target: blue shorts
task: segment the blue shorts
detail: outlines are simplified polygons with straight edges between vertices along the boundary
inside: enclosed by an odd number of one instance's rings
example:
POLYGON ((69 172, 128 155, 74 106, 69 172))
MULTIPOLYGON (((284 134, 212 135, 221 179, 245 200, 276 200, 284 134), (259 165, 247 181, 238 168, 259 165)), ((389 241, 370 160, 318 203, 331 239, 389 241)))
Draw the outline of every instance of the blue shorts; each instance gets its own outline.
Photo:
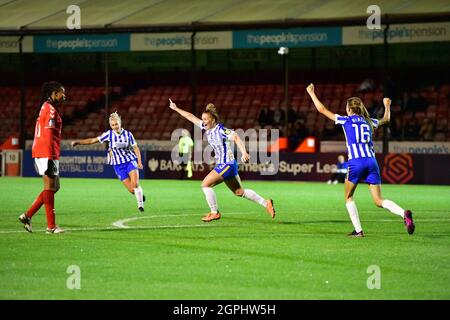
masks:
POLYGON ((219 164, 213 169, 226 180, 233 178, 237 175, 238 175, 238 166, 236 161, 230 163, 219 164))
POLYGON ((381 184, 381 180, 380 171, 377 162, 375 158, 359 158, 357 159, 352 159, 348 161, 348 180, 354 184, 356 184, 362 179, 368 184, 372 184, 374 185, 381 184))
POLYGON ((129 178, 129 172, 133 171, 134 170, 138 170, 137 163, 136 161, 132 161, 117 165, 113 165, 115 171, 118 178, 122 181, 128 178, 129 178))

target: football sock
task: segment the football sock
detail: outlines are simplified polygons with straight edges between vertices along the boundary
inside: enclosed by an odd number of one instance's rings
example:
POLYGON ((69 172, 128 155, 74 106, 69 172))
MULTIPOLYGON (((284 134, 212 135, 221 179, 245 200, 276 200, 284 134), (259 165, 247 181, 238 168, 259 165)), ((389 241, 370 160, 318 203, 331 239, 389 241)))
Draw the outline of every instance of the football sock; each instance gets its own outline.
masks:
POLYGON ((205 195, 206 199, 211 211, 211 213, 217 213, 218 211, 218 207, 217 202, 216 195, 213 189, 209 187, 203 187, 202 189, 205 195))
POLYGON ((37 198, 35 200, 29 209, 27 210, 26 215, 28 218, 32 218, 35 213, 37 212, 44 203, 43 196, 43 192, 41 192, 37 198))
POLYGON ((358 232, 362 231, 361 224, 359 218, 358 211, 356 205, 354 201, 350 201, 346 203, 346 206, 348 211, 353 225, 356 232, 358 232))
POLYGON ((134 193, 137 200, 138 206, 139 207, 143 207, 143 191, 141 187, 142 186, 138 186, 138 187, 134 189, 134 193))
POLYGON ((243 194, 242 197, 257 203, 264 207, 268 206, 267 205, 267 201, 259 195, 254 191, 250 189, 245 189, 243 194))
POLYGON ((55 226, 55 215, 54 202, 54 198, 55 192, 51 190, 44 190, 42 194, 43 194, 43 201, 45 206, 47 222, 47 225, 49 229, 53 229, 55 226))
POLYGON ((383 200, 382 205, 382 207, 399 216, 404 217, 404 209, 403 209, 395 203, 393 201, 387 200, 383 200))

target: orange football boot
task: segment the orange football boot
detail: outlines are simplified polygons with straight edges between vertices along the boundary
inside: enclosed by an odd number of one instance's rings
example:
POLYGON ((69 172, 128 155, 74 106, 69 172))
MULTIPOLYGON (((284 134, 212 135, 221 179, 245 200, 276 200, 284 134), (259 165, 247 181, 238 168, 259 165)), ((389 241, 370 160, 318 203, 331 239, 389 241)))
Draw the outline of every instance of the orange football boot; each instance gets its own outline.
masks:
POLYGON ((209 213, 202 218, 202 221, 207 222, 209 222, 215 220, 219 220, 221 218, 221 214, 219 212, 217 213, 209 213))
POLYGON ((274 200, 270 199, 265 200, 267 201, 266 209, 268 213, 269 213, 273 220, 275 217, 275 209, 273 205, 273 201, 274 200))

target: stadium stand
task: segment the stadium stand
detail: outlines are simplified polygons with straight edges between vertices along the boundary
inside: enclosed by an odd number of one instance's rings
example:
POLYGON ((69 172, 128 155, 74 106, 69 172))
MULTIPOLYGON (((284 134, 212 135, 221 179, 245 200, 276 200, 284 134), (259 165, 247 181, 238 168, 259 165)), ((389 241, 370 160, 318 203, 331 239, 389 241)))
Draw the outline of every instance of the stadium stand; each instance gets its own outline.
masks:
MULTIPOLYGON (((134 91, 112 102, 110 109, 119 112, 123 118, 124 126, 134 132, 137 139, 153 139, 170 140, 173 129, 190 126, 186 121, 167 110, 169 96, 180 105, 189 109, 191 105, 190 86, 166 86, 156 85, 134 91)), ((263 106, 267 105, 270 109, 283 108, 283 86, 279 84, 246 84, 244 85, 203 85, 198 87, 197 108, 199 112, 203 106, 210 102, 214 103, 219 109, 225 125, 231 128, 241 128, 245 129, 258 127, 258 115, 263 106)), ((391 125, 393 139, 402 140, 405 135, 405 129, 414 117, 419 125, 427 117, 434 127, 433 141, 450 141, 450 118, 449 105, 450 85, 446 84, 438 87, 427 87, 419 91, 426 103, 426 108, 422 111, 409 110, 411 95, 407 93, 403 94, 404 99, 395 100, 392 110, 395 123, 391 125)), ((69 98, 64 107, 64 137, 68 139, 97 135, 104 130, 105 121, 104 110, 97 107, 104 96, 103 87, 83 87, 75 86, 67 88, 69 98)), ((360 83, 347 83, 343 84, 323 83, 316 86, 324 103, 337 113, 345 114, 345 99, 354 95, 360 96, 366 104, 373 116, 382 117, 382 109, 376 108, 383 97, 382 87, 378 86, 372 91, 357 93, 360 83)), ((329 140, 342 138, 331 122, 327 122, 314 111, 314 106, 305 94, 305 84, 291 84, 289 88, 292 109, 297 113, 297 119, 303 120, 308 131, 319 138, 325 138, 329 140)), ((0 87, 1 100, 0 113, 5 123, 0 132, 0 142, 12 134, 17 134, 19 130, 19 100, 18 87, 0 87)), ((36 110, 40 95, 38 87, 29 87, 27 91, 27 115, 26 120, 28 137, 32 137, 36 110)), ((380 139, 383 131, 377 131, 376 138, 380 139)), ((120 93, 120 87, 115 87, 113 92, 120 93)), ((416 139, 420 139, 418 131, 416 139)))
MULTIPOLYGON (((68 99, 64 105, 63 118, 65 123, 70 124, 71 121, 89 112, 89 108, 104 97, 104 88, 91 86, 87 87, 77 86, 70 86, 66 88, 68 95, 68 99)), ((20 91, 18 87, 0 87, 0 118, 3 119, 3 124, 0 128, 0 142, 12 135, 18 135, 20 131, 20 91)), ((26 97, 25 124, 28 137, 33 137, 34 131, 34 125, 39 109, 39 104, 41 97, 40 87, 27 87, 26 92, 26 97)))
MULTIPOLYGON (((165 31, 169 30, 192 31, 193 26, 199 29, 214 26, 222 30, 233 30, 235 26, 243 27, 262 26, 279 28, 311 25, 316 26, 332 21, 365 21, 369 2, 341 1, 334 0, 319 2, 287 0, 281 3, 262 0, 246 1, 224 0, 218 4, 207 0, 196 0, 194 4, 188 1, 170 0, 139 0, 128 2, 117 0, 86 0, 79 3, 83 16, 83 30, 107 29, 113 33, 115 29, 165 31)), ((189 106, 191 102, 190 86, 166 85, 162 80, 158 85, 149 87, 142 86, 131 91, 125 90, 119 100, 113 100, 110 109, 116 109, 124 116, 124 123, 141 139, 169 139, 172 129, 188 125, 182 120, 166 112, 158 112, 167 107, 167 97, 171 97, 181 105, 189 106)), ((261 108, 266 105, 273 110, 283 106, 283 88, 281 84, 236 84, 228 79, 228 84, 202 85, 198 86, 197 108, 211 101, 218 105, 226 126, 247 128, 258 126, 257 119, 261 108)), ((420 93, 427 105, 419 110, 409 110, 409 92, 405 92, 403 97, 394 101, 391 134, 393 139, 404 139, 406 130, 421 131, 418 127, 426 118, 432 125, 432 135, 435 140, 450 140, 449 101, 449 84, 433 88, 423 89, 420 93), (411 125, 410 119, 416 119, 418 123, 411 125)), ((37 34, 44 31, 66 32, 67 8, 73 2, 66 0, 32 1, 32 7, 29 1, 0 1, 0 31, 5 35, 18 35, 19 30, 37 34)), ((103 89, 98 86, 79 85, 66 90, 71 93, 64 109, 64 137, 69 139, 96 134, 104 129, 105 115, 101 107, 103 89)), ((449 5, 439 0, 405 2, 401 1, 381 0, 376 3, 382 8, 386 20, 410 21, 416 15, 425 21, 448 11, 449 5)), ((334 139, 339 138, 332 123, 328 123, 312 111, 311 103, 305 94, 303 85, 294 84, 290 86, 290 102, 294 110, 304 122, 306 128, 320 138, 334 139)), ((0 130, 0 142, 10 135, 19 133, 19 100, 18 87, 0 87, 0 116, 4 124, 0 130)), ((338 83, 318 84, 317 89, 325 103, 334 111, 344 113, 344 98, 352 96, 360 83, 342 82, 338 83)), ((25 124, 28 138, 33 137, 34 123, 39 95, 39 87, 27 87, 25 124)), ((361 95, 374 114, 379 110, 372 100, 381 101, 382 89, 378 87, 373 91, 361 95)), ((39 84, 29 79, 37 75, 26 74, 29 83, 39 84)), ((5 77, 4 83, 18 80, 5 77)), ((97 85, 102 82, 85 79, 97 85)), ((99 55, 91 59, 100 62, 99 55)), ((100 70, 98 62, 93 69, 100 70)), ((301 70, 304 75, 309 70, 301 70)), ((419 131, 416 139, 420 139, 419 131)), ((126 73, 120 77, 127 77, 126 73)))

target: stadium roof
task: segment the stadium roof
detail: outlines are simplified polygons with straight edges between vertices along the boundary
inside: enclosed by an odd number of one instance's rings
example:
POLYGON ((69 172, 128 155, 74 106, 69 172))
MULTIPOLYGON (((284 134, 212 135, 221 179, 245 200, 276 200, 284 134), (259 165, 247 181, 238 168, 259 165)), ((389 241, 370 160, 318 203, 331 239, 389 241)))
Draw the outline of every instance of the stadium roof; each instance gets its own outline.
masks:
MULTIPOLYGON (((276 1, 270 0, 44 0, 0 0, 0 34, 16 33, 54 33, 67 32, 66 21, 69 16, 66 10, 69 5, 78 5, 81 10, 81 32, 142 31, 223 30, 241 28, 250 28, 342 24, 364 24, 368 16, 367 7, 374 2, 365 0, 280 0, 276 1)), ((377 0, 377 5, 381 8, 382 22, 417 22, 450 20, 450 0, 377 0)))

